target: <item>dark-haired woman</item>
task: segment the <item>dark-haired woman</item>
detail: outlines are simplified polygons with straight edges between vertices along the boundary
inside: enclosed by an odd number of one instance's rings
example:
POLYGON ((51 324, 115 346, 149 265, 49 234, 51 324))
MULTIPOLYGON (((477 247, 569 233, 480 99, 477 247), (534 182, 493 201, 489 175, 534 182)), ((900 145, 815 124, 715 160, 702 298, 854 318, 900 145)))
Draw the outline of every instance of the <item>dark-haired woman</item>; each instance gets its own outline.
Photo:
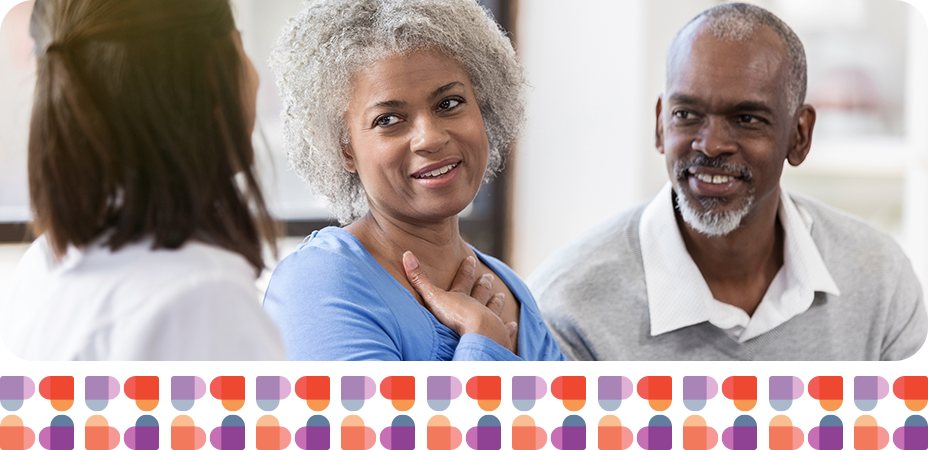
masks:
POLYGON ((29 140, 29 183, 36 230, 42 234, 27 251, 15 273, 12 294, 0 311, 0 332, 7 347, 22 358, 50 360, 212 360, 281 359, 284 355, 279 333, 260 308, 253 280, 263 267, 262 243, 272 239, 271 222, 255 178, 250 137, 254 124, 257 75, 242 46, 227 0, 36 0, 30 31, 36 43, 37 82, 29 140))

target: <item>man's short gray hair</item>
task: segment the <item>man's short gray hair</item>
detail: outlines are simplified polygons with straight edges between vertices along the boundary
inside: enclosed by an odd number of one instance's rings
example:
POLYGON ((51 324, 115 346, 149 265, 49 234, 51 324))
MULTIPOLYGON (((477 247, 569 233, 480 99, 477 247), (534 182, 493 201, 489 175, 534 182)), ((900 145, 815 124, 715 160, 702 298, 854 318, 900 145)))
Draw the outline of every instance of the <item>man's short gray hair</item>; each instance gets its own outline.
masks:
POLYGON ((272 52, 269 63, 276 76, 278 89, 283 103, 283 139, 290 163, 298 175, 329 200, 332 212, 343 225, 364 216, 368 209, 367 199, 358 175, 344 169, 341 152, 349 139, 344 117, 352 91, 352 78, 358 70, 387 56, 425 49, 435 50, 458 62, 469 76, 483 119, 489 143, 489 158, 483 182, 489 182, 502 167, 510 146, 521 130, 524 120, 524 75, 509 39, 487 12, 473 0, 311 0, 298 15, 288 21, 272 52))
POLYGON ((679 31, 672 42, 667 55, 667 70, 669 75, 673 58, 682 37, 690 35, 687 30, 696 23, 704 27, 717 39, 723 41, 743 41, 753 38, 758 28, 762 26, 768 27, 778 35, 786 47, 789 67, 787 85, 789 112, 794 113, 805 101, 807 85, 807 63, 803 45, 792 29, 772 13, 760 7, 742 3, 731 3, 717 6, 707 10, 698 15, 679 31))

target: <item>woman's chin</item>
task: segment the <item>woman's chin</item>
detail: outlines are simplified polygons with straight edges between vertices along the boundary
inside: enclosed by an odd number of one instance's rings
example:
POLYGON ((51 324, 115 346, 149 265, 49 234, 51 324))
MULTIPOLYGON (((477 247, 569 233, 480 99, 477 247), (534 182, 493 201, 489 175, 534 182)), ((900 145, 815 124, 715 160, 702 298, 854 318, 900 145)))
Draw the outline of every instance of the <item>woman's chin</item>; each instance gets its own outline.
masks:
POLYGON ((438 191, 416 192, 408 194, 404 197, 399 196, 383 197, 375 199, 368 197, 368 202, 374 215, 390 218, 409 223, 440 223, 451 219, 455 219, 463 212, 469 212, 469 208, 479 190, 479 185, 474 188, 447 190, 443 192, 438 191))
POLYGON ((469 207, 470 201, 463 203, 460 201, 453 201, 449 200, 444 202, 428 202, 431 204, 425 204, 415 205, 412 211, 408 214, 410 221, 415 221, 427 223, 440 223, 451 219, 455 219, 464 211, 469 207))
POLYGON ((464 208, 444 208, 437 210, 433 209, 422 212, 420 216, 423 221, 434 222, 441 222, 453 219, 457 219, 459 215, 466 207, 464 208))

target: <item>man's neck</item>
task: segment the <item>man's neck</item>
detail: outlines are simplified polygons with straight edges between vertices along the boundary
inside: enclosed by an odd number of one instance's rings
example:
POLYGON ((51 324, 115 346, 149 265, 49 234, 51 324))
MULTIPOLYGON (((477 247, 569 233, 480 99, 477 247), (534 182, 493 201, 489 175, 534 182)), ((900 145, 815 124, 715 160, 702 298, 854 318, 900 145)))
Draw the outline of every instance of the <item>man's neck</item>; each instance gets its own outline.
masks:
POLYGON ((676 212, 676 219, 687 250, 700 271, 715 299, 740 308, 749 315, 753 314, 783 263, 783 246, 784 238, 783 227, 777 217, 779 202, 779 189, 758 202, 749 214, 744 217, 739 227, 727 235, 710 237, 695 230, 676 212))

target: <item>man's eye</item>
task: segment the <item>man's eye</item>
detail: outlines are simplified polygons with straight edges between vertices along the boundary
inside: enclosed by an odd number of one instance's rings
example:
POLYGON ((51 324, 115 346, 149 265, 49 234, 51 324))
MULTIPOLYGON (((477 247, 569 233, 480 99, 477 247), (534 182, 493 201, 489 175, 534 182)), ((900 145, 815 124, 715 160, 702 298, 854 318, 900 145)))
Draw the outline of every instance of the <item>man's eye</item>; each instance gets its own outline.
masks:
POLYGON ((393 125, 400 122, 400 118, 395 115, 383 115, 376 118, 374 122, 374 127, 384 126, 388 126, 393 125))
POLYGON ((452 98, 444 99, 438 104, 438 110, 445 110, 454 108, 461 104, 463 100, 452 98))
POLYGON ((742 123, 748 124, 752 124, 759 123, 760 119, 754 116, 745 114, 746 115, 740 115, 738 120, 742 123))
POLYGON ((678 110, 673 113, 673 114, 676 118, 683 119, 687 119, 691 116, 689 111, 682 110, 678 110))

